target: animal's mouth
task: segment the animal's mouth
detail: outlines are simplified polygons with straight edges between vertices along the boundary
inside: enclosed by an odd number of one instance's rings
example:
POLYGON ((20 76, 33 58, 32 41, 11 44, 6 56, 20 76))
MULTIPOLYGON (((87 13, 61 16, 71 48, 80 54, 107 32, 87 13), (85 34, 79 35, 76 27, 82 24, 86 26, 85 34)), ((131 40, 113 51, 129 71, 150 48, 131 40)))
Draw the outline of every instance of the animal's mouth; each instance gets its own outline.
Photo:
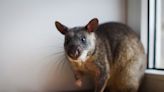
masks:
POLYGON ((80 47, 81 46, 72 45, 68 47, 70 48, 67 50, 67 54, 71 59, 76 60, 80 57, 82 50, 80 47))
POLYGON ((70 61, 83 62, 84 62, 89 58, 88 53, 88 52, 89 51, 85 50, 81 52, 77 55, 75 53, 74 55, 70 55, 68 54, 67 56, 70 61))
POLYGON ((79 58, 80 54, 80 52, 78 51, 73 52, 75 53, 68 52, 68 54, 67 54, 71 59, 76 60, 79 58))

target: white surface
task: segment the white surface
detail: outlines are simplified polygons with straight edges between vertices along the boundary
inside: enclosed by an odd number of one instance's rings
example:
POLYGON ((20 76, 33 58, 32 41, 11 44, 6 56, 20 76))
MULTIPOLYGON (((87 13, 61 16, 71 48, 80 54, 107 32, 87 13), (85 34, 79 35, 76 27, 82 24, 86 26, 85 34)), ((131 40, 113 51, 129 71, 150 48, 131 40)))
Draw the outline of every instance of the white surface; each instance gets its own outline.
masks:
MULTIPOLYGON (((67 66, 62 76, 57 77, 57 73, 55 73, 55 68, 59 68, 57 69, 58 73, 60 70, 56 61, 60 61, 62 57, 55 56, 55 57, 51 54, 62 50, 63 36, 58 32, 54 26, 54 21, 57 20, 61 21, 64 24, 69 26, 82 25, 86 24, 91 18, 95 17, 99 18, 100 22, 111 21, 116 21, 125 22, 125 0, 46 0, 42 1, 26 0, 0 0, 0 92, 4 91, 7 92, 17 92, 33 90, 58 89, 66 90, 70 90, 77 89, 74 84, 74 80, 72 74, 67 66)), ((91 86, 86 86, 83 88, 87 88, 91 86)), ((61 75, 61 71, 59 74, 61 75)))
POLYGON ((162 70, 156 70, 152 69, 148 69, 144 72, 147 74, 159 75, 164 76, 164 71, 162 70))
POLYGON ((141 1, 144 2, 141 0, 126 0, 128 1, 127 10, 127 20, 128 18, 127 23, 131 28, 134 28, 132 29, 138 33, 140 33, 141 23, 141 1))
POLYGON ((141 16, 140 27, 141 25, 140 30, 140 35, 142 43, 144 47, 145 52, 147 55, 147 48, 148 44, 147 46, 148 38, 147 40, 148 35, 145 34, 148 34, 148 30, 147 32, 148 28, 148 11, 147 13, 148 9, 148 0, 141 0, 141 16))
POLYGON ((157 11, 156 9, 156 49, 157 47, 156 52, 156 66, 157 68, 161 66, 162 64, 161 53, 162 55, 161 50, 162 52, 161 46, 162 42, 161 44, 162 30, 162 17, 161 19, 162 15, 161 17, 162 12, 162 8, 161 10, 162 4, 162 0, 157 0, 156 3, 157 4, 156 7, 157 11))
POLYGON ((161 5, 162 6, 161 13, 161 17, 162 21, 160 22, 162 22, 161 27, 161 41, 160 39, 161 43, 161 54, 160 52, 161 56, 161 62, 160 60, 161 63, 159 67, 162 68, 164 68, 164 1, 162 0, 160 1, 162 2, 161 5))
MULTIPOLYGON (((161 34, 162 32, 161 36, 162 34, 161 41, 161 61, 160 68, 164 68, 164 29, 163 27, 161 34)), ((164 10, 163 9, 163 11, 164 11, 164 10)))
POLYGON ((153 68, 154 63, 153 65, 154 59, 154 43, 155 45, 154 39, 155 39, 154 35, 155 23, 155 18, 154 20, 155 16, 155 3, 154 5, 155 2, 156 1, 152 0, 148 3, 150 3, 149 6, 150 7, 149 10, 150 11, 152 12, 148 12, 150 13, 148 14, 152 16, 149 16, 149 56, 147 57, 149 57, 148 61, 149 59, 148 63, 149 61, 149 66, 147 67, 152 68, 153 68))

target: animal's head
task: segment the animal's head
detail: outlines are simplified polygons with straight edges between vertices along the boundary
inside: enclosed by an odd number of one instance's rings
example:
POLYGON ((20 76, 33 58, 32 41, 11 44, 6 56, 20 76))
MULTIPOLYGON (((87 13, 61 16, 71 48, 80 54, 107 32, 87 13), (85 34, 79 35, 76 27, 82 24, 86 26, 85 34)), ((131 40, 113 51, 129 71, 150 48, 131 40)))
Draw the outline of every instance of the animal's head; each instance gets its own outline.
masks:
POLYGON ((84 62, 94 53, 95 49, 95 35, 94 31, 97 29, 98 25, 98 20, 99 19, 95 18, 93 19, 87 24, 85 26, 79 27, 68 28, 68 27, 64 25, 57 21, 55 23, 56 27, 60 33, 62 33, 65 37, 64 48, 66 53, 66 57, 67 56, 69 60, 74 61, 82 61, 84 62))

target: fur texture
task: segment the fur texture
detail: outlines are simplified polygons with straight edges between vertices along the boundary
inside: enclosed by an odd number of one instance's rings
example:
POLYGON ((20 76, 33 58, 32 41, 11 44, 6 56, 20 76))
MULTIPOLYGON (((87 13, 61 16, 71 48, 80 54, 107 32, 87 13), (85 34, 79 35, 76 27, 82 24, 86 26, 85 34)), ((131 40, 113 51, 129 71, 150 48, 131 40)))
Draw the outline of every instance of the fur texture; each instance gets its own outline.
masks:
POLYGON ((61 24, 58 21, 56 24, 57 28, 61 33, 65 35, 65 44, 64 44, 66 55, 67 56, 73 71, 74 72, 77 85, 81 86, 82 84, 82 79, 83 75, 90 75, 94 81, 95 87, 95 92, 102 92, 106 89, 110 91, 111 92, 137 92, 142 78, 144 74, 144 72, 146 65, 146 57, 145 55, 143 46, 138 36, 132 29, 125 25, 120 23, 111 22, 98 25, 98 19, 95 18, 90 21, 86 26, 81 27, 77 27, 69 29, 65 26, 61 24))

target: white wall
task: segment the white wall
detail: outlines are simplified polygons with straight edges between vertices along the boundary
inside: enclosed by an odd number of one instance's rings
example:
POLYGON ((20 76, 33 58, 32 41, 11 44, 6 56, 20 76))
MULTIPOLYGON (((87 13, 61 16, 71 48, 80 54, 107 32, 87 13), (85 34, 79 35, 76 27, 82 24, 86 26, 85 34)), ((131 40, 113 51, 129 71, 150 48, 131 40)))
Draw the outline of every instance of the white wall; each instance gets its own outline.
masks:
MULTIPOLYGON (((78 88, 74 84, 74 80, 69 68, 66 63, 65 68, 63 73, 60 72, 58 77, 57 74, 61 67, 58 67, 60 62, 62 67, 61 59, 63 58, 62 54, 52 54, 63 50, 63 36, 58 32, 54 26, 54 21, 57 20, 61 21, 64 24, 70 26, 83 25, 87 23, 91 18, 95 17, 99 18, 100 22, 113 21, 125 22, 125 0, 43 0, 34 0, 0 0, 0 92, 4 91, 13 92, 25 91, 34 90, 59 89, 66 90, 73 90, 78 88)), ((89 88, 90 86, 85 85, 83 88, 89 88)))
MULTIPOLYGON (((162 8, 161 6, 162 14, 161 12, 162 15, 162 19, 161 17, 162 21, 162 28, 164 29, 164 1, 162 0, 161 1, 162 3, 161 4, 162 8)), ((163 30, 163 31, 164 31, 164 30, 163 30)))
POLYGON ((147 34, 147 29, 148 31, 147 27, 148 25, 147 14, 148 16, 147 7, 148 7, 147 4, 148 6, 147 2, 149 1, 145 0, 127 0, 127 25, 129 25, 133 30, 137 32, 140 36, 141 41, 145 49, 146 54, 147 52, 147 35, 144 34, 147 34))
POLYGON ((138 32, 139 33, 140 33, 141 21, 141 1, 143 0, 127 0, 127 24, 134 29, 134 31, 138 32))

